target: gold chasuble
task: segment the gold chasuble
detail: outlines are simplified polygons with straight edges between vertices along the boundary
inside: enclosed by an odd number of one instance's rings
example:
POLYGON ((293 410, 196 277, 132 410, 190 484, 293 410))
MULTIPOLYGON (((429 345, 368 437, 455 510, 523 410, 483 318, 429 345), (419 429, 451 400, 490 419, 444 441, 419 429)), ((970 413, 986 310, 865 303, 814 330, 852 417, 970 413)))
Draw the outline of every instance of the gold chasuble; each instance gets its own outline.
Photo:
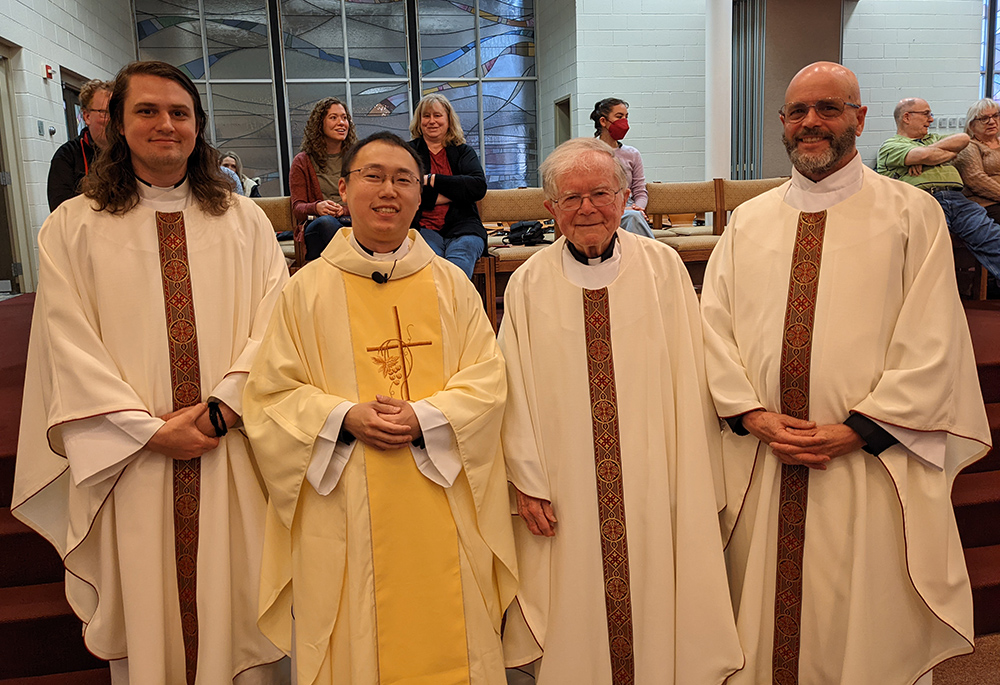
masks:
MULTIPOLYGON (((351 229, 340 230, 321 257, 300 270, 284 290, 245 389, 244 419, 269 495, 258 623, 266 636, 288 653, 293 651, 299 685, 505 685, 500 633, 501 618, 515 590, 513 539, 506 478, 498 441, 507 386, 502 357, 476 291, 463 272, 436 256, 415 231, 409 231, 409 251, 395 262, 390 281, 379 284, 370 279, 378 264, 351 244, 351 229), (410 446, 386 452, 355 441, 331 454, 328 420, 347 403, 373 402, 378 394, 431 406, 447 421, 423 432, 446 431, 453 437, 447 453, 452 469, 447 488, 424 473, 410 446)), ((426 453, 435 469, 440 452, 426 453)))
MULTIPOLYGON (((363 444, 371 525, 380 684, 458 685, 470 682, 456 526, 443 488, 419 473, 408 446, 386 452, 363 444)), ((408 400, 427 397, 443 385, 440 324, 434 279, 426 269, 407 279, 378 284, 368 277, 344 274, 359 395, 365 401, 380 394, 408 400)))

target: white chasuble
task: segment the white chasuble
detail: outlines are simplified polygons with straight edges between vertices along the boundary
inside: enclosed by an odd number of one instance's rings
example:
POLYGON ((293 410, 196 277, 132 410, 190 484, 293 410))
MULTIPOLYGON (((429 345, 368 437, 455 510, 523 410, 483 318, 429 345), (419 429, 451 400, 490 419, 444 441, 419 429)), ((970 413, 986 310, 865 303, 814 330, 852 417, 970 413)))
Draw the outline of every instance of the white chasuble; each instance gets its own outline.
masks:
MULTIPOLYGON (((960 469, 986 453, 990 439, 966 321, 957 293, 949 237, 939 205, 923 192, 865 169, 861 191, 827 209, 813 324, 808 389, 808 418, 820 424, 842 423, 853 411, 886 424, 920 432, 939 431, 946 433, 945 469, 935 468, 897 444, 875 457, 860 450, 831 460, 824 471, 809 470, 803 555, 798 682, 811 685, 909 685, 945 658, 972 651, 972 596, 950 499, 952 481, 960 469)), ((709 382, 719 416, 732 417, 757 408, 781 411, 781 354, 793 248, 800 212, 783 202, 784 185, 738 207, 709 263, 702 300, 709 382)), ((732 596, 748 666, 729 681, 734 684, 771 682, 781 462, 752 436, 737 436, 726 428, 722 438, 728 503, 723 517, 732 596)))
MULTIPOLYGON (((717 512, 722 498, 722 483, 713 478, 713 461, 719 460, 719 431, 704 375, 701 329, 696 298, 686 271, 677 254, 667 246, 620 231, 621 257, 620 273, 605 287, 610 339, 588 337, 587 326, 604 308, 585 315, 584 289, 565 278, 562 262, 565 238, 533 256, 512 277, 505 295, 505 315, 500 334, 510 385, 502 438, 510 482, 525 494, 551 501, 558 521, 554 538, 533 536, 519 517, 514 520, 522 587, 508 614, 504 641, 508 667, 542 658, 537 671, 539 685, 609 685, 614 682, 612 653, 622 653, 622 604, 607 605, 606 596, 631 598, 631 647, 635 683, 721 683, 743 663, 727 589, 717 512), (602 525, 598 478, 614 479, 620 469, 627 560, 602 547, 602 535, 617 540, 617 525, 602 525), (619 466, 608 464, 604 425, 612 397, 617 407, 619 466), (588 359, 603 361, 609 348, 613 365, 613 393, 606 388, 591 397, 591 380, 604 385, 599 367, 588 371, 588 359), (628 588, 621 587, 622 572, 604 568, 605 562, 627 570, 628 588), (595 462, 595 441, 600 445, 601 467, 595 462)), ((611 505, 606 522, 616 518, 617 498, 601 498, 611 505)))
MULTIPOLYGON (((382 287, 371 280, 372 270, 387 271, 350 246, 350 229, 340 231, 319 259, 300 270, 285 289, 247 385, 245 420, 270 495, 261 588, 260 626, 285 652, 291 651, 293 611, 298 683, 452 683, 451 656, 436 660, 442 671, 435 674, 415 664, 407 674, 400 639, 449 642, 432 649, 454 650, 454 632, 432 629, 435 607, 412 610, 404 567, 385 575, 386 565, 405 563, 415 552, 379 527, 406 478, 405 493, 420 487, 446 508, 430 517, 425 507, 412 500, 411 544, 452 544, 458 571, 455 586, 439 578, 436 587, 410 588, 425 598, 451 587, 459 588, 458 608, 459 630, 457 648, 467 657, 466 676, 473 685, 505 683, 499 634, 502 614, 513 595, 516 579, 505 474, 499 447, 499 432, 506 391, 502 358, 477 293, 459 269, 437 257, 413 230, 411 251, 396 262, 389 282, 382 287), (376 392, 428 402, 445 416, 455 436, 462 469, 452 486, 443 489, 418 472, 409 448, 382 454, 357 440, 335 488, 322 496, 305 479, 318 436, 330 414, 341 402, 371 402, 376 392), (383 626, 380 606, 403 611, 383 626), (440 368, 438 380, 418 377, 428 369, 440 368), (382 470, 387 458, 405 474, 382 470), (407 294, 427 304, 414 306, 407 294)), ((451 601, 441 599, 439 616, 452 616, 451 601)), ((450 576, 451 563, 436 559, 442 574, 450 576)), ((405 515, 406 501, 395 503, 394 516, 405 515)))
MULTIPOLYGON (((75 485, 63 446, 63 429, 88 418, 130 411, 157 417, 174 410, 165 303, 155 212, 182 212, 198 346, 200 387, 192 390, 206 400, 230 376, 246 376, 287 272, 268 220, 252 202, 241 197, 222 217, 207 215, 193 200, 186 183, 171 191, 143 189, 140 203, 122 217, 94 211, 83 195, 63 204, 48 218, 39 235, 40 281, 32 324, 13 504, 14 514, 47 537, 65 560, 67 600, 84 623, 86 647, 103 659, 127 659, 131 682, 172 684, 185 682, 185 658, 175 559, 173 461, 142 448, 106 477, 75 485)), ((266 499, 242 432, 233 430, 201 458, 196 575, 197 683, 208 685, 230 682, 243 671, 281 659, 281 653, 257 630, 254 612, 266 499)), ((100 453, 79 455, 83 461, 101 461, 100 453)))

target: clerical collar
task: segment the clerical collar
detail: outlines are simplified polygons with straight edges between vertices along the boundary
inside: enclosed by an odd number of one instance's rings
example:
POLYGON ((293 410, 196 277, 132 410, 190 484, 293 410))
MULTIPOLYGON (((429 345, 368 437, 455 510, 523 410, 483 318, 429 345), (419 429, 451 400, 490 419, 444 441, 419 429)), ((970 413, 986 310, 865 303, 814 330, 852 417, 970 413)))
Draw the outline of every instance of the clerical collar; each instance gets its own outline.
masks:
POLYGON ((812 212, 823 211, 849 198, 861 190, 863 183, 865 166, 860 155, 857 151, 847 165, 829 176, 816 182, 806 177, 793 167, 791 182, 785 193, 784 202, 799 211, 812 212))
POLYGON ((134 173, 134 177, 141 183, 150 188, 161 190, 170 190, 179 188, 187 179, 187 174, 177 183, 171 186, 156 186, 135 174, 134 173))
POLYGON ((595 258, 590 258, 580 251, 568 240, 566 242, 567 248, 576 261, 582 264, 591 266, 602 263, 613 256, 617 237, 617 230, 612 236, 607 248, 602 254, 595 258))
POLYGON ((411 242, 408 237, 404 239, 399 247, 392 251, 387 253, 381 253, 375 252, 360 243, 357 239, 354 231, 350 232, 350 243, 358 252, 375 261, 391 261, 401 259, 410 251, 411 242))
POLYGON ((190 190, 190 183, 186 177, 181 183, 174 187, 162 188, 150 185, 145 182, 137 183, 136 188, 139 196, 140 204, 159 212, 174 212, 186 210, 196 200, 190 190))

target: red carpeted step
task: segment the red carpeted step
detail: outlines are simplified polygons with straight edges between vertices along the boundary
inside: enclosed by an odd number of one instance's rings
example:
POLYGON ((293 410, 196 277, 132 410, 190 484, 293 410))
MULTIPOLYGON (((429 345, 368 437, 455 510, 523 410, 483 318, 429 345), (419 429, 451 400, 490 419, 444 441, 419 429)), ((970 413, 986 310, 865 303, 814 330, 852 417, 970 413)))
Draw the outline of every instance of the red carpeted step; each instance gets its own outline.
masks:
POLYGON ((963 547, 982 547, 1000 544, 1000 471, 989 471, 978 473, 962 473, 956 478, 952 493, 952 498, 963 547))
POLYGON ((43 538, 13 516, 9 509, 4 508, 0 510, 0 550, 4 550, 0 557, 0 587, 20 586, 59 582, 63 580, 64 573, 63 566, 56 550, 43 538))
POLYGON ((990 427, 992 440, 994 447, 986 456, 966 468, 962 473, 968 473, 1000 470, 1000 404, 986 404, 986 409, 988 420, 990 427))
POLYGON ((5 679, 0 680, 0 685, 111 685, 110 669, 106 668, 23 678, 5 679))
POLYGON ((1000 304, 996 301, 984 301, 982 302, 963 302, 971 334, 981 387, 986 404, 1000 402, 1000 304))
POLYGON ((975 612, 975 635, 984 635, 1000 632, 1000 545, 965 549, 965 556, 973 589, 975 612))
POLYGON ((101 668, 104 663, 87 651, 83 643, 81 622, 72 612, 66 600, 62 582, 40 585, 6 588, 0 588, 0 648, 5 656, 0 661, 0 678, 19 678, 101 668))

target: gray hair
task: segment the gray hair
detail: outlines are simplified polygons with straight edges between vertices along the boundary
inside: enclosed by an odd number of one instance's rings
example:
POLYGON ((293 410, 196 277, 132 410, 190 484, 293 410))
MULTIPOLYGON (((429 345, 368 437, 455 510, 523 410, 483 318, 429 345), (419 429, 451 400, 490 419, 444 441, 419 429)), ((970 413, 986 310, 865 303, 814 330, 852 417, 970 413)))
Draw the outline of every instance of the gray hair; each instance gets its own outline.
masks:
POLYGON ((549 199, 556 199, 558 195, 557 180, 567 173, 577 171, 589 171, 601 169, 599 162, 604 157, 612 163, 619 190, 628 186, 628 177, 626 171, 609 146, 598 139, 581 137, 569 140, 558 146, 545 160, 539 168, 542 179, 544 194, 549 199))
POLYGON ((897 127, 901 124, 902 118, 921 98, 917 98, 911 97, 902 99, 901 99, 894 108, 893 115, 897 127))
POLYGON ((971 128, 973 120, 985 114, 1000 111, 1000 104, 989 98, 983 98, 974 103, 968 110, 966 120, 965 131, 970 137, 974 137, 971 128))

